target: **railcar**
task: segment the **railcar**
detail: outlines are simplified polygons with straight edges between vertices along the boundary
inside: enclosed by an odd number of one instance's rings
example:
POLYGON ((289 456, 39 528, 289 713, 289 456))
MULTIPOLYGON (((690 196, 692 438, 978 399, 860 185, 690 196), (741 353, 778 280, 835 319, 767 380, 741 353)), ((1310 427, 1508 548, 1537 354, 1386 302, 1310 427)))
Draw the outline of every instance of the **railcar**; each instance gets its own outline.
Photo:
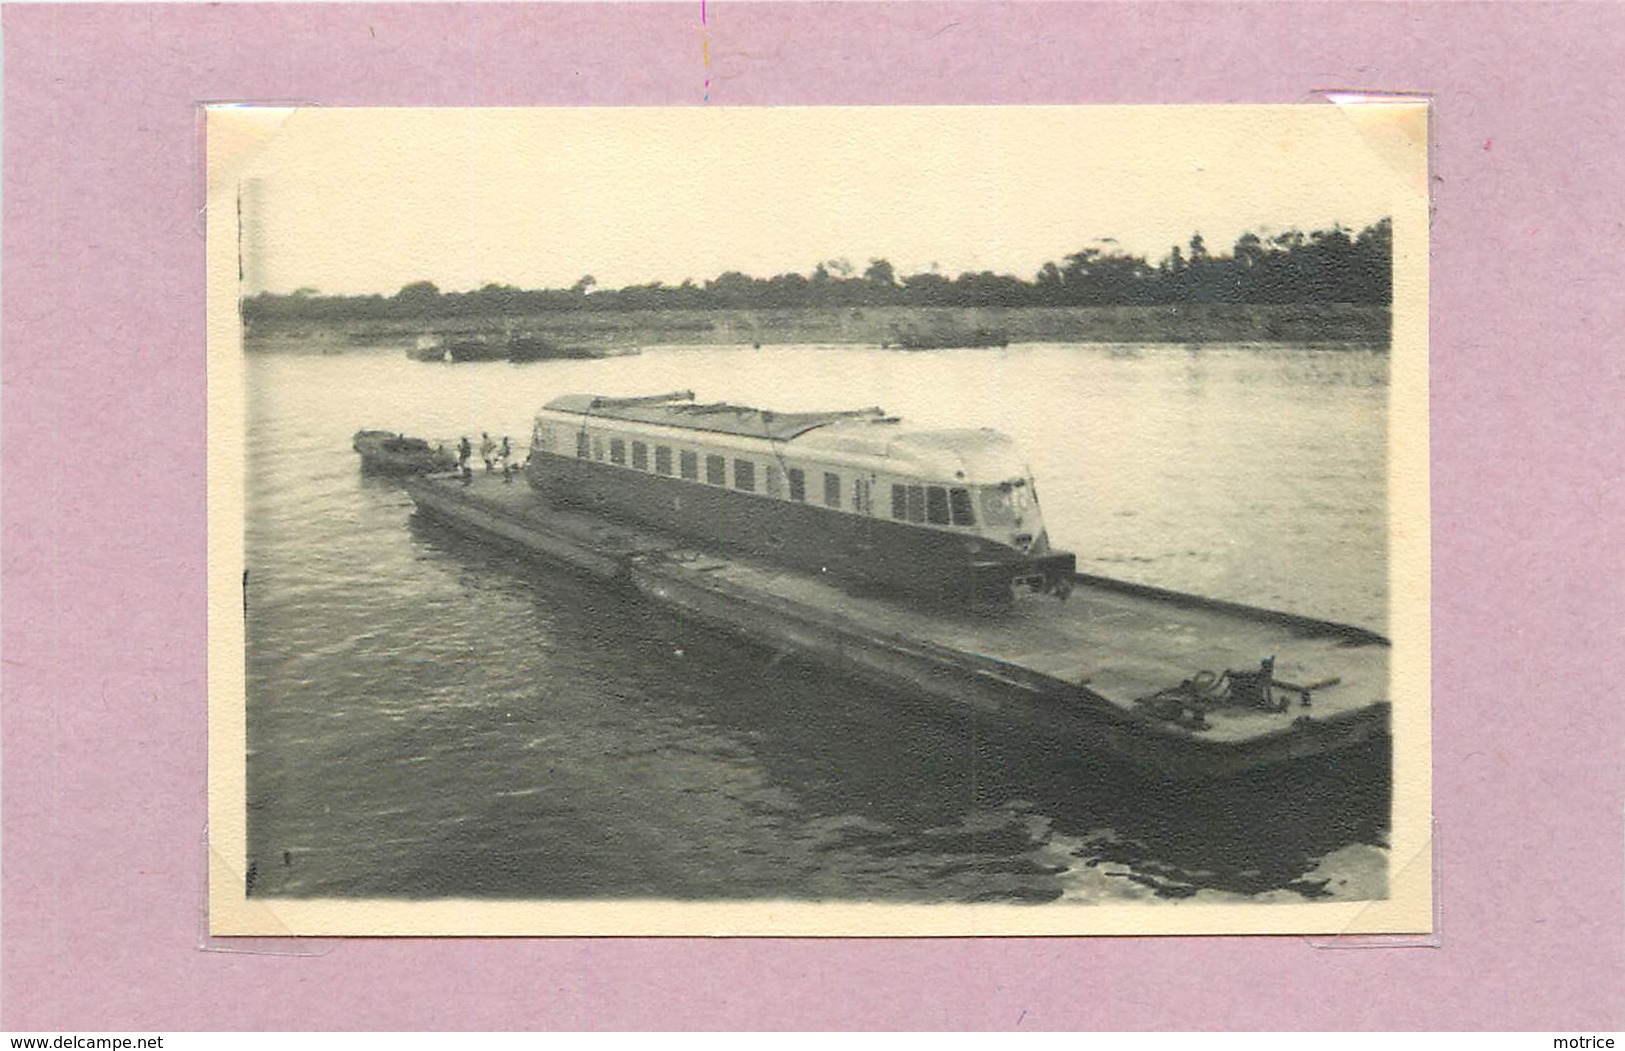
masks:
POLYGON ((691 391, 627 398, 572 393, 550 401, 536 414, 526 478, 548 501, 650 524, 707 546, 743 553, 864 585, 938 601, 979 607, 1009 603, 1022 590, 1066 596, 1072 585, 1076 556, 1050 548, 1031 475, 1008 437, 988 429, 931 430, 915 427, 877 408, 832 412, 786 413, 723 403, 696 403, 691 391))

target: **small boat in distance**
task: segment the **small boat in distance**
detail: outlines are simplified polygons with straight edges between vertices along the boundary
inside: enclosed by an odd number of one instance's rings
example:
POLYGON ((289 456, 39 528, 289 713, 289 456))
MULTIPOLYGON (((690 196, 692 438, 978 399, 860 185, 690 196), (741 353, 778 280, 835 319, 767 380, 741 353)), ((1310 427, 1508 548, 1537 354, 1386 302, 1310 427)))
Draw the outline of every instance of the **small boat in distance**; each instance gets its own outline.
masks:
POLYGON ((353 437, 353 448, 360 454, 363 469, 387 474, 425 474, 455 469, 457 462, 454 453, 443 448, 432 448, 427 441, 383 430, 360 430, 353 437))
POLYGON ((416 361, 443 362, 496 361, 506 359, 508 352, 506 340, 497 340, 484 335, 474 334, 458 336, 440 336, 428 335, 419 337, 414 346, 407 351, 407 355, 416 361))
POLYGON ((1010 343, 1008 332, 980 327, 966 330, 940 330, 929 332, 904 331, 895 333, 891 339, 882 343, 882 349, 922 350, 1005 347, 1010 343))
POLYGON ((584 360, 638 354, 637 347, 604 343, 563 343, 547 338, 531 335, 516 335, 509 340, 507 355, 508 360, 517 363, 550 360, 584 360))
POLYGON ((417 361, 453 363, 491 361, 507 361, 517 363, 553 360, 584 360, 637 354, 638 347, 586 342, 566 343, 533 334, 507 335, 489 332, 473 332, 454 335, 424 335, 407 352, 407 356, 417 361))
POLYGON ((1075 555, 1050 548, 1031 475, 1010 439, 990 429, 933 430, 908 425, 876 408, 842 411, 787 413, 727 404, 696 404, 690 391, 641 397, 572 394, 552 399, 536 416, 527 478, 549 502, 641 522, 711 548, 744 553, 818 574, 961 607, 1005 606, 1022 590, 1067 596, 1074 580, 1075 555))

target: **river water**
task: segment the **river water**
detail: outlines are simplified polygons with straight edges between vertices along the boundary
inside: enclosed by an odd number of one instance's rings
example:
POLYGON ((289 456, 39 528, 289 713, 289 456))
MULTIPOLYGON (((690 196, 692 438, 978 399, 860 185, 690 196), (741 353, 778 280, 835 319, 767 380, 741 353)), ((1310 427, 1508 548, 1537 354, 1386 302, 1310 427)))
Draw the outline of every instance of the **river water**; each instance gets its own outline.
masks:
POLYGON ((631 394, 691 388, 701 397, 796 410, 875 405, 921 423, 993 427, 1014 436, 1030 459, 1052 541, 1077 552, 1081 570, 1383 629, 1386 625, 1385 473, 1388 356, 1359 347, 1040 345, 913 354, 860 347, 671 347, 600 361, 428 364, 388 347, 335 353, 263 352, 247 357, 248 823, 255 896, 756 899, 959 902, 1288 901, 1370 898, 1384 894, 1388 783, 1377 758, 1252 778, 1221 787, 1157 785, 1094 757, 1060 754, 1046 742, 985 738, 954 716, 722 638, 565 572, 543 568, 419 520, 398 486, 360 474, 349 436, 363 426, 447 439, 484 432, 526 444, 533 410, 560 392, 631 394))

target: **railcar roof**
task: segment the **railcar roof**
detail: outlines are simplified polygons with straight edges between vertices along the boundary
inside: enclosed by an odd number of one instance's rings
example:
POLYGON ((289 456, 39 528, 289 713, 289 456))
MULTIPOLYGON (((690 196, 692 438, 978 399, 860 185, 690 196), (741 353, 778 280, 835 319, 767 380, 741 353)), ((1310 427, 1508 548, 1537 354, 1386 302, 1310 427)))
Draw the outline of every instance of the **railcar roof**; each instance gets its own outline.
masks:
POLYGON ((1013 442, 1007 436, 989 429, 922 429, 904 425, 894 428, 866 427, 854 421, 844 421, 807 435, 796 446, 812 453, 828 451, 886 458, 906 472, 924 476, 993 483, 1026 475, 1026 468, 1013 442))
POLYGON ((878 421, 888 419, 879 407, 848 411, 785 413, 723 403, 697 403, 676 400, 660 401, 641 401, 593 395, 573 394, 556 398, 546 404, 545 409, 598 418, 636 422, 694 430, 785 441, 837 421, 858 419, 878 421))
POLYGON ((912 427, 877 408, 840 412, 783 413, 724 403, 697 404, 686 400, 686 391, 682 395, 621 398, 582 394, 565 395, 548 402, 544 409, 599 419, 636 422, 698 431, 788 442, 795 440, 794 448, 805 453, 887 459, 902 474, 978 483, 997 482, 1026 475, 1026 468, 1010 439, 991 429, 927 429, 912 427))

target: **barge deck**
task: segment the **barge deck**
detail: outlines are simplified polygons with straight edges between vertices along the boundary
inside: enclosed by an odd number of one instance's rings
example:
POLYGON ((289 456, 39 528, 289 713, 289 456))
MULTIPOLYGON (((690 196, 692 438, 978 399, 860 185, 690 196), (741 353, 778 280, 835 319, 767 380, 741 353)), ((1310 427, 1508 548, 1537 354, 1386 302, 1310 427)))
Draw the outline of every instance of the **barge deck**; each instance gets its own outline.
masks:
POLYGON ((998 614, 929 609, 879 594, 861 594, 821 576, 751 559, 716 554, 639 526, 550 507, 522 479, 480 474, 469 484, 448 474, 410 479, 403 484, 421 513, 478 536, 499 538, 536 556, 628 585, 658 603, 759 643, 1031 733, 1080 756, 1111 755, 1171 779, 1217 779, 1294 760, 1333 755, 1388 735, 1388 642, 1367 630, 1079 574, 1069 601, 1030 595, 998 614), (1271 656, 1280 711, 1244 704, 1200 705, 1201 718, 1174 717, 1143 700, 1186 684, 1201 672, 1249 671, 1271 656))

